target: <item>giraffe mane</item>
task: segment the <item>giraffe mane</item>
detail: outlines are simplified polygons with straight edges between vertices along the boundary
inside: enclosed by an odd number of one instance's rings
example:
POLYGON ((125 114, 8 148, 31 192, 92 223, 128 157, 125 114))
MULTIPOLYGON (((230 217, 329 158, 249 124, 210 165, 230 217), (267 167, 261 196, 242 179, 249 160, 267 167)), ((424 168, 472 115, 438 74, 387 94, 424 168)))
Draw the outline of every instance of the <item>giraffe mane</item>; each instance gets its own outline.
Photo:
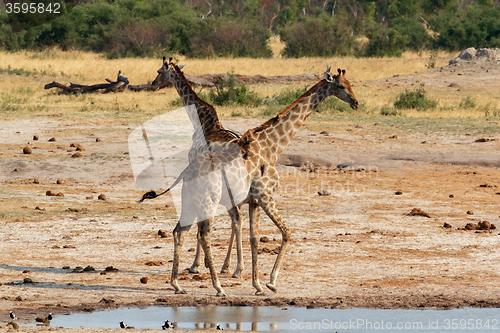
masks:
POLYGON ((185 84, 188 88, 190 93, 195 96, 196 100, 201 104, 209 108, 213 111, 214 116, 221 127, 222 127, 222 125, 219 120, 218 115, 216 111, 214 106, 201 99, 194 91, 186 78, 184 74, 180 69, 175 63, 171 62, 170 64, 174 66, 174 68, 184 82, 185 84))
POLYGON ((268 120, 264 123, 255 128, 248 131, 247 130, 248 135, 250 133, 259 132, 271 126, 277 122, 281 118, 286 114, 298 104, 312 91, 318 88, 318 87, 326 82, 326 79, 323 79, 317 83, 312 87, 309 89, 302 95, 296 100, 289 105, 289 106, 279 113, 274 117, 268 120))

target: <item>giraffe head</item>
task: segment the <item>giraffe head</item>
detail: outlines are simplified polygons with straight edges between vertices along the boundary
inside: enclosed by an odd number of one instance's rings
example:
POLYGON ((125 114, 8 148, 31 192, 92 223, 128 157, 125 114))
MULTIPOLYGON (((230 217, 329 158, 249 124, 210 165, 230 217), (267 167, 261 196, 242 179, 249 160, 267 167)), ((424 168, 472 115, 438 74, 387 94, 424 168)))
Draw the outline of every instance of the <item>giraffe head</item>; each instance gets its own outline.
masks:
POLYGON ((330 67, 328 65, 327 70, 324 74, 325 78, 330 84, 329 89, 329 93, 335 96, 345 102, 349 104, 353 109, 358 110, 358 102, 353 92, 349 81, 345 77, 345 70, 338 69, 338 75, 332 75, 330 71, 330 67))
POLYGON ((172 78, 176 70, 175 67, 178 67, 172 62, 172 58, 171 58, 167 61, 165 57, 163 57, 162 67, 157 71, 157 75, 155 79, 152 83, 151 86, 156 89, 169 85, 172 82, 172 78))

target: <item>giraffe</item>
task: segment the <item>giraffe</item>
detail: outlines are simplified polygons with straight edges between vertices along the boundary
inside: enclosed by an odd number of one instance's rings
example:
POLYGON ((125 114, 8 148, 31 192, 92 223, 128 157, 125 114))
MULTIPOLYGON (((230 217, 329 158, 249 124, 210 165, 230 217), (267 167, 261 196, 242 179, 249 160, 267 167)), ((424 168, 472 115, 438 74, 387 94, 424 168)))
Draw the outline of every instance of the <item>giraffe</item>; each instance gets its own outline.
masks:
MULTIPOLYGON (((180 67, 173 63, 170 57, 167 63, 165 56, 163 58, 162 67, 158 70, 158 74, 152 84, 153 88, 165 86, 167 82, 171 82, 178 93, 184 105, 195 130, 193 137, 193 143, 188 155, 188 159, 191 163, 197 155, 213 151, 219 149, 222 143, 231 141, 239 137, 235 132, 225 129, 219 119, 215 108, 211 105, 199 98, 190 85, 182 72, 180 67), (194 108, 187 108, 190 106, 194 106, 194 108), (189 112, 192 110, 196 110, 196 112, 189 112)), ((242 256, 241 237, 241 214, 239 206, 229 208, 228 212, 232 221, 232 230, 226 257, 220 273, 227 273, 231 262, 231 254, 234 240, 236 237, 237 265, 232 278, 239 278, 244 267, 242 256)), ((187 223, 192 223, 196 217, 187 213, 186 207, 191 204, 183 185, 182 189, 181 216, 187 223), (188 216, 192 221, 188 222, 188 216)), ((201 263, 200 244, 198 241, 197 245, 195 258, 189 272, 192 273, 198 273, 198 268, 201 263)))
MULTIPOLYGON (((275 164, 278 158, 310 114, 325 98, 332 95, 350 104, 353 109, 358 109, 358 103, 349 82, 345 77, 345 70, 338 69, 338 75, 332 75, 328 66, 324 78, 284 110, 258 127, 248 130, 241 138, 225 143, 218 151, 211 153, 199 154, 182 173, 178 180, 182 178, 190 185, 185 187, 196 208, 198 216, 198 239, 204 249, 206 265, 209 267, 213 284, 218 296, 226 295, 221 286, 214 268, 210 245, 211 228, 213 221, 213 214, 222 196, 221 192, 224 183, 237 193, 236 197, 242 198, 241 193, 245 193, 243 202, 235 201, 236 205, 249 204, 250 232, 250 239, 252 255, 252 283, 257 295, 265 294, 258 277, 258 233, 260 213, 261 208, 278 228, 282 235, 281 247, 270 275, 270 282, 265 285, 273 292, 277 292, 276 282, 287 246, 290 241, 290 231, 288 225, 281 217, 276 207, 273 194, 278 185, 279 177, 275 164), (236 157, 241 153, 241 158, 236 157)), ((178 284, 179 256, 185 234, 191 225, 183 226, 180 220, 174 230, 174 256, 171 283, 177 293, 186 293, 178 284)))

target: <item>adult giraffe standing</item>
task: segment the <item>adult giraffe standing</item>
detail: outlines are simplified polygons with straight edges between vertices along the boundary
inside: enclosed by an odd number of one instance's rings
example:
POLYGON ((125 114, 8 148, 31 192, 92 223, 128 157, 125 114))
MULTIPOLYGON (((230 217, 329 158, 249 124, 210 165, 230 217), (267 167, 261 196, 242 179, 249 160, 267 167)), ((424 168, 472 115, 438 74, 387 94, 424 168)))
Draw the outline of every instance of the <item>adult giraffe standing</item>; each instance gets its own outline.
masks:
MULTIPOLYGON (((167 62, 164 56, 162 67, 158 70, 158 74, 151 86, 157 88, 163 86, 168 82, 172 83, 179 95, 184 105, 195 130, 192 138, 193 142, 188 155, 189 162, 192 162, 200 154, 213 152, 220 148, 223 143, 231 141, 240 137, 235 132, 225 129, 219 119, 216 111, 213 106, 199 98, 188 82, 183 73, 177 65, 173 63, 171 57, 167 62)), ((239 206, 235 206, 227 209, 232 221, 232 231, 226 257, 222 268, 221 273, 227 273, 231 262, 231 253, 234 239, 236 238, 237 258, 237 266, 232 277, 239 278, 244 267, 242 256, 241 239, 241 214, 239 206)), ((193 223, 196 217, 188 212, 191 210, 185 208, 192 204, 183 184, 182 190, 181 213, 181 217, 185 223, 193 223)), ((200 247, 200 243, 198 242, 194 261, 189 271, 192 273, 198 273, 198 268, 201 263, 200 247)))
MULTIPOLYGON (((227 184, 239 199, 244 192, 246 197, 241 203, 237 200, 236 205, 249 203, 250 231, 250 241, 252 249, 252 280, 257 295, 264 294, 258 275, 258 233, 260 208, 265 212, 282 233, 282 243, 270 276, 270 282, 265 285, 276 293, 276 281, 290 237, 290 230, 276 208, 273 194, 278 184, 279 177, 275 165, 278 158, 310 114, 325 98, 332 95, 348 103, 354 109, 358 109, 358 104, 349 82, 345 77, 345 70, 338 69, 338 75, 332 75, 329 67, 324 74, 325 78, 312 87, 288 107, 273 118, 259 126, 248 131, 240 138, 226 143, 217 151, 213 153, 199 154, 184 171, 172 187, 182 179, 187 183, 186 190, 197 211, 198 219, 198 239, 204 250, 206 263, 210 270, 213 284, 218 296, 226 295, 221 286, 214 268, 210 245, 211 228, 215 211, 222 197, 222 187, 227 184)), ((186 293, 178 284, 178 274, 179 256, 185 234, 191 225, 183 225, 180 220, 174 231, 174 259, 171 282, 177 293, 186 293)))

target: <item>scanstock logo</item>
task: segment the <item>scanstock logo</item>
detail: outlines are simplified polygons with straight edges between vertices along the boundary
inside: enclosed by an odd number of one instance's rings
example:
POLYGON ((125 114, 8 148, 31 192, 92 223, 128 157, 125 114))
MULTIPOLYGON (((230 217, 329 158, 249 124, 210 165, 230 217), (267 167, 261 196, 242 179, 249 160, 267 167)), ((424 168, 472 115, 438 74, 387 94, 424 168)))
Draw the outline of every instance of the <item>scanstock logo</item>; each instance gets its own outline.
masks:
MULTIPOLYGON (((249 183, 246 174, 245 164, 239 146, 233 143, 227 143, 217 150, 209 153, 208 145, 202 133, 201 126, 195 107, 191 106, 174 110, 152 119, 142 124, 133 130, 129 136, 128 141, 130 161, 136 184, 141 188, 149 191, 166 190, 170 193, 178 215, 181 226, 185 226, 218 215, 239 204, 245 200, 248 193, 249 183), (189 162, 189 152, 192 146, 207 153, 199 155, 191 155, 193 161, 189 162)), ((156 192, 151 192, 149 199, 159 196, 156 192)))

